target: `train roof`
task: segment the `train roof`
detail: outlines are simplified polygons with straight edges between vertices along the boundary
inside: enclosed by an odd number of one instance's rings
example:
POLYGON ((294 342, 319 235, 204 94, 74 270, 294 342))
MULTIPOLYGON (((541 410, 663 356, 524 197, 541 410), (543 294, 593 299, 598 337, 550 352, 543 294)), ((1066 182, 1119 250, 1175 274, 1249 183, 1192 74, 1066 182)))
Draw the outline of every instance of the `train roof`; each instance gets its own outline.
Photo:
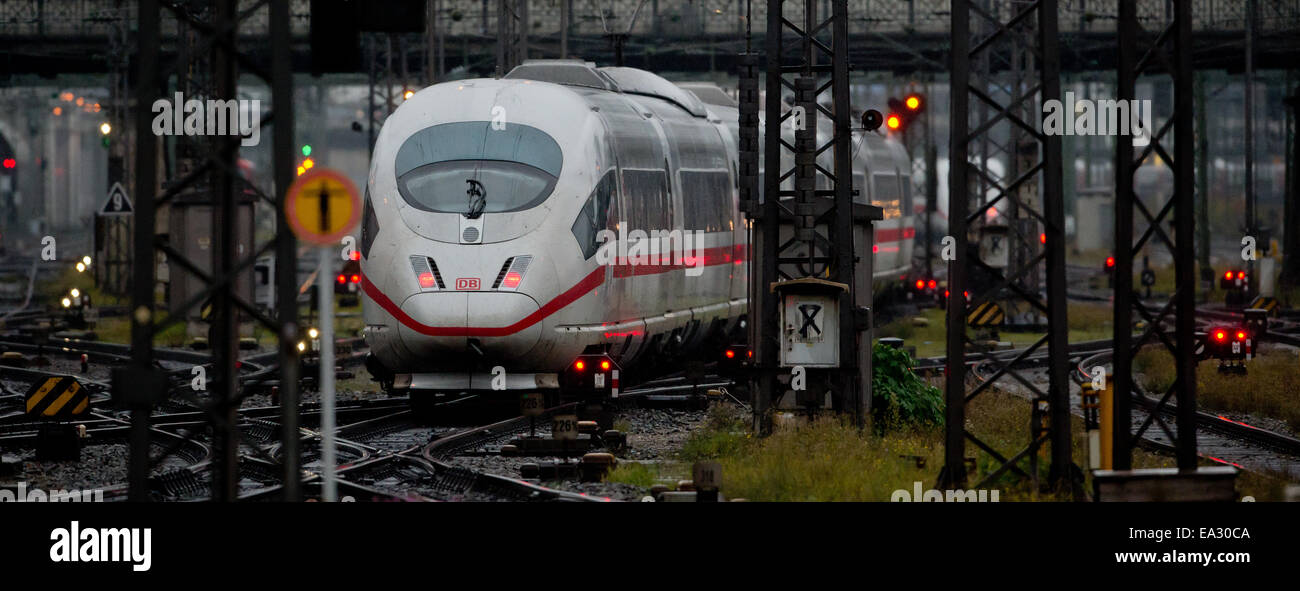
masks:
POLYGON ((532 80, 659 98, 674 104, 696 117, 704 118, 708 115, 705 105, 697 95, 647 71, 628 67, 596 67, 594 63, 577 60, 528 60, 508 72, 503 78, 532 80))

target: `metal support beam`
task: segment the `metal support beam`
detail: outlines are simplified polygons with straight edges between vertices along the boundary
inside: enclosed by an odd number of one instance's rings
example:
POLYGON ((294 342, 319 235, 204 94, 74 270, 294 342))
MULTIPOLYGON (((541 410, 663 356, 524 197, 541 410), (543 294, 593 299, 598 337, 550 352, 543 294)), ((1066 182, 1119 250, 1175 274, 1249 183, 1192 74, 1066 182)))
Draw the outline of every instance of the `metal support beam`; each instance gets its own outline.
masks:
POLYGON ((952 65, 949 232, 955 243, 955 257, 948 264, 949 290, 947 317, 945 464, 939 476, 940 488, 965 488, 967 479, 964 454, 967 439, 1002 463, 975 486, 980 488, 1006 471, 1026 474, 1017 464, 1029 457, 1031 478, 1036 480, 1036 451, 1045 444, 1051 447, 1050 485, 1078 492, 1078 470, 1072 462, 1068 369, 1068 331, 1065 274, 1065 236, 1061 137, 1041 128, 1041 119, 1046 103, 1061 99, 1057 0, 1014 3, 955 0, 951 24, 952 65), (970 342, 966 328, 968 311, 989 301, 1001 304, 1007 317, 1044 317, 1048 333, 1029 348, 1047 347, 1049 384, 1045 391, 1019 375, 1014 366, 982 353, 981 358, 993 366, 993 377, 968 391, 966 381, 967 343, 977 352, 987 352, 981 344, 970 342), (1026 448, 1005 459, 966 428, 965 403, 1008 376, 1029 390, 1035 419, 1026 448), (1009 253, 1007 267, 997 267, 982 259, 980 249, 967 247, 972 234, 982 235, 991 218, 1009 229, 1002 240, 1009 253), (989 161, 1003 158, 1009 173, 999 176, 989 161), (970 151, 977 146, 984 155, 978 164, 970 162, 970 151), (1039 266, 1045 264, 1046 290, 1039 288, 1039 266), (1030 231, 1041 224, 1046 246, 1041 248, 1038 232, 1030 231), (980 107, 971 109, 972 96, 980 107))
MULTIPOLYGON (((862 424, 870 397, 870 378, 862 375, 861 347, 869 347, 869 331, 863 343, 870 298, 855 281, 860 256, 870 252, 870 223, 863 235, 868 244, 855 251, 848 65, 847 0, 831 0, 831 15, 819 17, 815 0, 768 0, 766 47, 766 112, 763 128, 764 181, 761 206, 746 198, 743 204, 751 221, 751 250, 756 255, 751 270, 750 330, 756 358, 756 375, 753 387, 756 431, 768 433, 771 410, 786 391, 780 379, 791 370, 778 364, 781 336, 779 295, 770 288, 774 283, 813 276, 847 286, 838 297, 839 367, 808 368, 805 405, 819 408, 822 393, 830 393, 833 408, 862 424), (795 90, 794 107, 788 108, 780 98, 785 89, 795 90), (816 121, 824 114, 832 124, 819 128, 816 121), (800 23, 795 25, 794 8, 802 8, 800 23), (829 90, 830 108, 821 107, 829 90)), ((757 120, 745 119, 741 123, 757 127, 757 120)))
POLYGON ((1195 144, 1193 112, 1195 95, 1192 73, 1191 0, 1174 0, 1172 19, 1164 23, 1159 45, 1139 48, 1140 29, 1135 0, 1119 1, 1118 100, 1136 101, 1136 79, 1158 63, 1164 67, 1156 73, 1172 77, 1174 109, 1165 122, 1153 117, 1153 129, 1143 131, 1151 138, 1139 156, 1130 138, 1121 136, 1116 143, 1116 184, 1113 371, 1115 422, 1113 433, 1113 469, 1130 470, 1133 445, 1154 424, 1175 442, 1179 469, 1195 469, 1197 461, 1195 418, 1196 407, 1195 268, 1194 164, 1195 144), (1145 345, 1158 339, 1175 360, 1177 376, 1169 391, 1154 393, 1161 402, 1146 417, 1137 432, 1132 431, 1132 396, 1138 392, 1132 373, 1133 359, 1145 345), (1133 261, 1143 248, 1167 248, 1175 264, 1174 296, 1165 304, 1143 302, 1133 291, 1133 261), (1174 189, 1169 201, 1154 203, 1136 192, 1135 177, 1143 162, 1155 155, 1166 162, 1174 174, 1174 189), (1171 431, 1159 414, 1172 395, 1177 403, 1176 430, 1171 431), (1134 310, 1149 325, 1136 341, 1132 335, 1134 310), (1147 228, 1138 244, 1133 243, 1135 221, 1147 228), (1174 341, 1165 336, 1172 310, 1174 341), (1172 221, 1174 234, 1171 241, 1164 227, 1172 221), (1173 154, 1165 149, 1172 130, 1173 154), (1139 54, 1153 57, 1139 61, 1139 54))

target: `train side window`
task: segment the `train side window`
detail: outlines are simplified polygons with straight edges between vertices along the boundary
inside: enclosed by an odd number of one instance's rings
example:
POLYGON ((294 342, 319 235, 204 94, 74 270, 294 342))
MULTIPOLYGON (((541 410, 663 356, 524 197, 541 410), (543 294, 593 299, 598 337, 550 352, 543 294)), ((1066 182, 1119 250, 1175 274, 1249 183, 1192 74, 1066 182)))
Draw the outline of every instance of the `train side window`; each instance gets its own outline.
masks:
POLYGON ((629 214, 629 232, 637 229, 648 232, 658 229, 671 229, 671 214, 668 204, 668 193, 665 173, 661 170, 624 169, 623 174, 624 189, 623 193, 629 214))
POLYGON ((614 199, 615 182, 613 172, 609 172, 601 179, 581 209, 571 228, 573 234, 586 260, 590 258, 598 251, 600 243, 597 239, 599 230, 610 228, 611 208, 616 206, 614 199))
POLYGON ((872 203, 883 208, 884 219, 891 219, 899 217, 901 213, 900 193, 898 176, 894 174, 874 174, 872 180, 873 196, 872 203))
POLYGON ((901 214, 905 216, 914 215, 913 206, 912 185, 911 178, 900 173, 898 177, 901 190, 901 214))
POLYGON ((731 198, 731 183, 725 171, 688 171, 684 170, 680 172, 683 191, 684 229, 714 232, 725 230, 726 221, 730 218, 731 198))

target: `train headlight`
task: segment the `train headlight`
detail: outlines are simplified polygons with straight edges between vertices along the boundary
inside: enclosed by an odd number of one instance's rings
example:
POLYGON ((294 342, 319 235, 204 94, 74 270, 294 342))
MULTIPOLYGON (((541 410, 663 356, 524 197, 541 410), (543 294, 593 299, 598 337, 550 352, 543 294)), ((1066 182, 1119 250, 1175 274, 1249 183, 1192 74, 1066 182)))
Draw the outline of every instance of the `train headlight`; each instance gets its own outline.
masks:
POLYGON ((410 256, 411 265, 421 291, 434 291, 445 287, 441 280, 437 271, 436 265, 429 257, 421 256, 410 256))
POLYGON ((503 266, 502 271, 496 282, 495 289, 503 291, 515 291, 522 281, 531 263, 532 255, 522 255, 510 258, 503 266))
POLYGON ((61 303, 64 308, 69 308, 71 305, 71 301, 69 298, 65 297, 61 299, 61 303))

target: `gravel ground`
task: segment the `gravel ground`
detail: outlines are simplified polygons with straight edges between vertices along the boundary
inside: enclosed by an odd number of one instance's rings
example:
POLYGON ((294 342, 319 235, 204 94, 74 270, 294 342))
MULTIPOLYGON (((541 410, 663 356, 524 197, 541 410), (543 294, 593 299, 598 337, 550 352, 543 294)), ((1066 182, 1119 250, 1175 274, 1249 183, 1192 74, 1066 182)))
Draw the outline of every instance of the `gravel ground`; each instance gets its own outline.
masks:
MULTIPOLYGON (((36 461, 34 449, 28 448, 8 451, 5 455, 18 457, 24 462, 20 474, 0 479, 0 486, 14 486, 21 482, 26 482, 28 488, 40 488, 45 490, 64 489, 88 489, 123 484, 127 481, 128 447, 124 442, 111 444, 89 445, 82 447, 80 462, 62 462, 36 461)), ((164 461, 163 470, 184 466, 188 462, 175 458, 164 461)), ((154 454, 159 453, 160 449, 154 448, 154 454)))
POLYGON ((629 449, 621 458, 630 460, 649 459, 671 459, 693 431, 701 427, 707 418, 707 411, 696 410, 648 409, 628 409, 620 413, 618 420, 629 424, 628 433, 629 449))

